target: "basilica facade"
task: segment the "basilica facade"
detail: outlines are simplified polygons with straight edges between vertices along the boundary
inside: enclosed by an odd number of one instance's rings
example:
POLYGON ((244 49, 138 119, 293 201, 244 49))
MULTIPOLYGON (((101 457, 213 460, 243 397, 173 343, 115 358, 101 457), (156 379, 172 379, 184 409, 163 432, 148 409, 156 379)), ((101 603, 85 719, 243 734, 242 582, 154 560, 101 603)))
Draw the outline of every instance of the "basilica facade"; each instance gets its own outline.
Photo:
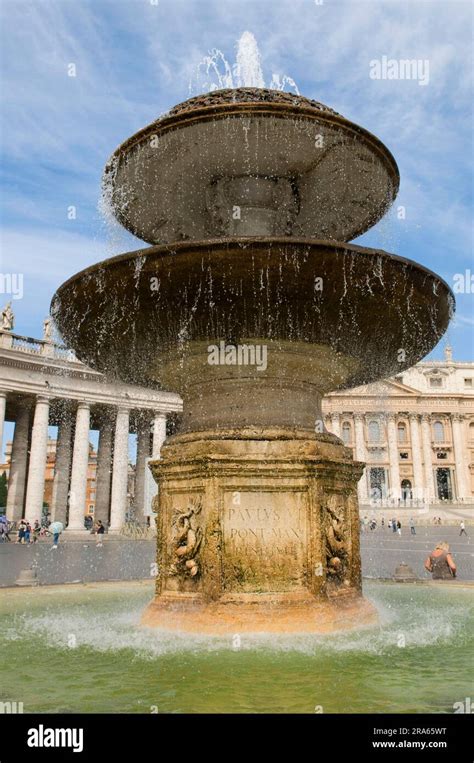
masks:
POLYGON ((377 504, 421 506, 449 503, 462 504, 474 503, 474 363, 454 361, 450 348, 446 347, 444 361, 424 361, 399 375, 382 382, 328 395, 323 402, 326 428, 340 437, 352 451, 354 458, 367 464, 359 484, 359 500, 361 504, 377 504))

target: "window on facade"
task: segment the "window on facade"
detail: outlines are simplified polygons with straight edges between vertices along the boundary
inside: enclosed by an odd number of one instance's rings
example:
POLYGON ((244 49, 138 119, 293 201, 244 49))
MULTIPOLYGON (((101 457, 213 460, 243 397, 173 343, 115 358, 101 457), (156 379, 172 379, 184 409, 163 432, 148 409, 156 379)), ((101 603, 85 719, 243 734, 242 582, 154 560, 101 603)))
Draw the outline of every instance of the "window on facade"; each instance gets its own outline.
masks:
POLYGON ((402 443, 407 441, 407 432, 406 425, 403 423, 399 423, 397 428, 398 436, 398 442, 402 443))
POLYGON ((446 500, 451 501, 453 497, 452 483, 451 472, 449 468, 436 468, 436 487, 438 498, 442 501, 446 500))
POLYGON ((440 460, 448 458, 447 457, 447 453, 443 451, 439 451, 437 454, 437 459, 441 459, 440 460))
POLYGON ((387 489, 387 474, 385 468, 381 467, 372 467, 369 472, 370 490, 370 497, 376 500, 380 500, 385 497, 387 489))
POLYGON ((469 439, 470 441, 474 441, 474 423, 470 423, 469 428, 469 439))
POLYGON ((342 438, 344 442, 345 443, 349 443, 351 440, 351 426, 349 422, 344 422, 342 426, 342 438))
POLYGON ((405 479, 401 481, 401 486, 402 500, 405 501, 412 499, 413 495, 412 490, 412 485, 410 480, 406 479, 405 479))
POLYGON ((404 460, 408 459, 409 454, 407 453, 409 452, 400 452, 400 459, 404 460))
POLYGON ((445 431, 443 423, 439 421, 435 421, 433 426, 434 436, 434 440, 437 442, 444 442, 445 440, 445 431))
POLYGON ((370 442, 380 442, 381 437, 380 426, 379 422, 375 421, 370 421, 368 425, 368 433, 370 442))
POLYGON ((433 388, 441 388, 442 386, 442 379, 439 377, 431 377, 429 381, 430 383, 430 387, 433 388))
POLYGON ((473 386, 473 379, 472 377, 470 378, 465 378, 464 381, 464 386, 470 388, 474 387, 473 386))

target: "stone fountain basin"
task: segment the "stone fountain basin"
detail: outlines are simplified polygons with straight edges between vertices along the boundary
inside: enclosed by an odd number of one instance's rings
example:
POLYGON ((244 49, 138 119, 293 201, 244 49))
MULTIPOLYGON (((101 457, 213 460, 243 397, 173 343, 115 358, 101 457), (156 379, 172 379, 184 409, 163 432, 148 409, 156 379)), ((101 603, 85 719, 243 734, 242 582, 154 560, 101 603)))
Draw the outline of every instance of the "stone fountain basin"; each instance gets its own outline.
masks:
MULTIPOLYGON (((301 369, 303 353, 307 355, 302 373, 322 391, 356 386, 401 372, 419 361, 436 345, 446 329, 454 308, 454 297, 444 281, 423 266, 379 250, 332 242, 278 239, 240 240, 232 239, 158 246, 123 254, 97 264, 73 276, 59 288, 52 301, 52 314, 67 344, 73 348, 82 361, 108 375, 131 383, 169 386, 179 391, 184 379, 207 368, 211 376, 226 375, 228 368, 207 365, 207 342, 270 342, 273 354, 281 350, 282 368, 301 369)), ((256 368, 247 367, 245 373, 259 380, 264 379, 256 368)), ((231 367, 234 380, 238 368, 231 367)))
POLYGON ((372 134, 323 105, 301 96, 264 89, 244 88, 218 91, 191 99, 173 108, 171 112, 136 133, 115 150, 104 175, 110 185, 113 211, 120 223, 137 236, 152 244, 233 236, 291 236, 347 241, 366 231, 384 215, 398 192, 399 174, 395 160, 387 148, 372 134))

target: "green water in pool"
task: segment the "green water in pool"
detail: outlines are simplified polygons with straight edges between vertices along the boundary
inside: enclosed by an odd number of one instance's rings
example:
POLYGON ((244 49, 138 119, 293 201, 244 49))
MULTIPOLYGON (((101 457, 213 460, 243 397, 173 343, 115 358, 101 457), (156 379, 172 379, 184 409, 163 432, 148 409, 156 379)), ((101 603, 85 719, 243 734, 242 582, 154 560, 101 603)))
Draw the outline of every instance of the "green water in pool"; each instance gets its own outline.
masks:
POLYGON ((23 702, 24 712, 222 713, 343 712, 354 713, 453 712, 453 704, 471 696, 474 636, 473 587, 406 585, 372 582, 365 586, 365 595, 375 604, 381 616, 379 625, 334 635, 243 635, 239 638, 213 638, 173 634, 139 626, 140 615, 152 596, 151 583, 129 582, 1 591, 0 639, 2 658, 2 683, 0 701, 23 702))

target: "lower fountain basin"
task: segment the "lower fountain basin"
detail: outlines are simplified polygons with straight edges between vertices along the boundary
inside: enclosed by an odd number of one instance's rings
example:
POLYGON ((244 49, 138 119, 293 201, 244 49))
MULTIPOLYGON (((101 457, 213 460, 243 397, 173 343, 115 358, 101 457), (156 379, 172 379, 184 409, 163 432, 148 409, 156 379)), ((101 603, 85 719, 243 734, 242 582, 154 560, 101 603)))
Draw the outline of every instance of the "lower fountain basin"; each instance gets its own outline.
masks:
MULTIPOLYGON (((4 605, 0 619, 0 645, 7 656, 2 669, 2 700, 22 700, 25 713, 151 713, 271 713, 453 713, 453 705, 472 695, 471 656, 474 645, 474 613, 471 588, 448 581, 435 584, 405 584, 366 582, 365 594, 380 612, 380 622, 375 626, 324 635, 301 634, 281 635, 272 634, 211 637, 165 631, 139 626, 142 613, 152 595, 153 582, 115 582, 3 590, 4 605), (28 671, 17 669, 25 654, 41 654, 41 659, 31 660, 28 671), (91 691, 91 678, 96 672, 100 664, 100 691, 91 691), (76 649, 69 646, 71 633, 77 637, 76 649), (400 633, 405 635, 406 648, 400 648, 400 633), (450 680, 440 680, 440 665, 443 673, 450 680)), ((417 569, 422 570, 423 556, 420 552, 417 569)))
POLYGON ((311 345, 329 348, 333 364, 341 358, 344 374, 335 373, 329 388, 340 389, 368 383, 400 372, 418 362, 437 344, 447 327, 454 308, 454 297, 444 281, 423 266, 380 250, 323 241, 260 238, 252 241, 234 239, 156 246, 124 254, 87 268, 64 283, 53 298, 52 314, 67 344, 74 348, 80 360, 110 376, 132 383, 156 385, 169 383, 165 367, 172 357, 176 369, 187 358, 192 343, 238 343, 245 340, 300 343, 311 351, 311 345))

